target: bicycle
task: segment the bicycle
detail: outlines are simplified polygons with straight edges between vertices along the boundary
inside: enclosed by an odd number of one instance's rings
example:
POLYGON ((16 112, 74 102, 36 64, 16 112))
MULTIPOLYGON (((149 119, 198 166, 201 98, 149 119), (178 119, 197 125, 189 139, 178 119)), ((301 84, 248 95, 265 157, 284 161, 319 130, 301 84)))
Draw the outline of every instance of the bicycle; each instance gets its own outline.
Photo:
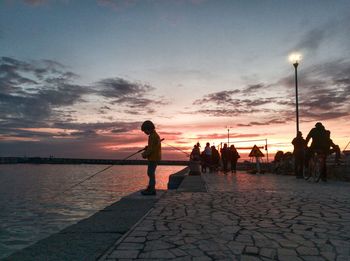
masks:
POLYGON ((312 176, 313 176, 314 182, 319 182, 320 179, 324 171, 326 159, 326 155, 324 152, 318 151, 314 151, 309 161, 309 169, 308 171, 304 171, 303 175, 305 180, 307 180, 312 176))

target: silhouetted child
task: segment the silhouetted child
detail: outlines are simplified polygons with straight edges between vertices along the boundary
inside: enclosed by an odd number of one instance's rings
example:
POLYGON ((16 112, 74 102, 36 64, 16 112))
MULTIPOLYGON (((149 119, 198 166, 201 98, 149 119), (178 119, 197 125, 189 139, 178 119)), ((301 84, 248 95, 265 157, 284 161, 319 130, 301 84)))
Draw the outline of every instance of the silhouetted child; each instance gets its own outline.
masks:
POLYGON ((142 124, 141 129, 145 134, 149 136, 148 139, 148 146, 146 146, 145 150, 142 154, 142 157, 148 159, 148 163, 147 174, 149 178, 149 184, 147 188, 140 193, 143 195, 156 195, 155 184, 156 184, 155 173, 158 163, 161 159, 161 141, 159 136, 155 130, 155 126, 154 125, 151 121, 147 120, 142 124))

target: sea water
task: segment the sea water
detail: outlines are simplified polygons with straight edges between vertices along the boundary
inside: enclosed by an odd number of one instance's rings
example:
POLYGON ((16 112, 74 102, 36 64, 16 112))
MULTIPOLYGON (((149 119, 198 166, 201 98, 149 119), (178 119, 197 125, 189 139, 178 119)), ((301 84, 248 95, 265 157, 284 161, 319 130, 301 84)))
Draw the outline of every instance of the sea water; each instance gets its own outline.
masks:
MULTIPOLYGON (((114 166, 90 179, 78 186, 68 190, 73 185, 78 183, 93 174, 107 167, 106 165, 54 165, 44 164, 40 165, 28 164, 10 164, 8 165, 0 165, 0 259, 39 240, 59 231, 68 226, 90 216, 94 213, 117 201, 122 197, 146 187, 148 180, 146 173, 146 166, 114 166)), ((169 175, 183 169, 183 166, 158 166, 156 173, 157 189, 166 189, 169 175)))

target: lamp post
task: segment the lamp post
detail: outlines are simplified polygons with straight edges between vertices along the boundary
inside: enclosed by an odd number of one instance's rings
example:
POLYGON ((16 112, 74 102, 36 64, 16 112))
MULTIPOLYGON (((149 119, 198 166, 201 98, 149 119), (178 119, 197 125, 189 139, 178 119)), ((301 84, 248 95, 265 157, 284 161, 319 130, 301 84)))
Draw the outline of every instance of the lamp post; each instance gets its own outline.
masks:
POLYGON ((299 117, 298 100, 298 85, 297 70, 299 63, 301 59, 301 55, 297 53, 294 53, 289 56, 289 59, 293 64, 295 71, 295 86, 296 104, 296 128, 297 134, 299 131, 299 117))
POLYGON ((227 135, 228 141, 228 147, 229 145, 229 132, 231 127, 230 126, 226 126, 228 133, 228 137, 227 135))

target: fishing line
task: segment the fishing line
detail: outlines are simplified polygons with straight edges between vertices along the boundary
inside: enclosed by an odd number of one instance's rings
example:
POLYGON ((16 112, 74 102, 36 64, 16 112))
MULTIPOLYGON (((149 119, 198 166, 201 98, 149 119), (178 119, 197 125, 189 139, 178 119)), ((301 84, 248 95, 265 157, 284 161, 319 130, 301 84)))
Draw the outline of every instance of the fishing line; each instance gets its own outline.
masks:
MULTIPOLYGON (((145 150, 146 148, 146 147, 142 149, 141 149, 134 153, 121 160, 117 161, 117 163, 115 163, 91 175, 79 182, 69 187, 58 194, 54 195, 53 198, 54 198, 62 194, 63 194, 68 191, 80 185, 86 181, 93 178, 95 176, 101 173, 114 166, 115 165, 119 164, 124 161, 125 161, 135 155, 145 150)), ((164 138, 160 140, 161 142, 165 139, 164 138)))
POLYGON ((178 150, 183 153, 187 156, 188 156, 189 158, 190 154, 178 148, 164 142, 163 141, 164 144, 177 150, 178 150))

